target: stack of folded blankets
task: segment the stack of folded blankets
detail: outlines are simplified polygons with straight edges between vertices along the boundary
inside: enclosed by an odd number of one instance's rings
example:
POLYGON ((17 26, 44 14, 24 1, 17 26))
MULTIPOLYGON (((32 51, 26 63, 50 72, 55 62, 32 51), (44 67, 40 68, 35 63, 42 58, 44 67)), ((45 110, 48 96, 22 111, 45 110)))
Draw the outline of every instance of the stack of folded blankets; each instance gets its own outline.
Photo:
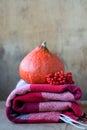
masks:
POLYGON ((67 115, 68 116, 76 120, 83 115, 83 110, 82 112, 81 104, 80 100, 82 96, 82 93, 80 88, 74 84, 55 85, 51 84, 29 84, 22 80, 20 80, 17 85, 15 89, 11 92, 7 99, 6 104, 6 114, 9 120, 16 123, 50 123, 61 122, 60 115, 61 114, 67 115))

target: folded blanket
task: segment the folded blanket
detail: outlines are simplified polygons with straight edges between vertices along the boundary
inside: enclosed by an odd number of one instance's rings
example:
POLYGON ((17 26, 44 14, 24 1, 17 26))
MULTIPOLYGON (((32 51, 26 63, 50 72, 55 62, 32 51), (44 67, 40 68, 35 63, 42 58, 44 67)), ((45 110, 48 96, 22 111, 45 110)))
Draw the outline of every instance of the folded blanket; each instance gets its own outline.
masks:
POLYGON ((69 116, 75 119, 76 119, 81 116, 83 114, 81 106, 80 99, 82 95, 82 93, 79 87, 73 84, 59 85, 41 84, 29 84, 21 80, 17 85, 15 89, 11 92, 7 99, 6 104, 6 114, 9 120, 16 123, 35 123, 46 122, 44 123, 51 122, 57 122, 61 121, 60 119, 60 115, 61 113, 69 116))

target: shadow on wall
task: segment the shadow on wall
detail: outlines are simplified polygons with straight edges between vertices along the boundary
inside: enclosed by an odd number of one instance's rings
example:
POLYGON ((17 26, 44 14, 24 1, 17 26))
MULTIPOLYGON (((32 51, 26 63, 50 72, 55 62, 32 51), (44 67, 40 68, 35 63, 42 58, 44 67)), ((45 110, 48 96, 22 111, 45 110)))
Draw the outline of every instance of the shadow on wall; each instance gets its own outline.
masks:
POLYGON ((18 72, 18 66, 21 60, 24 56, 26 54, 21 54, 20 51, 19 47, 15 45, 9 44, 11 45, 3 46, 4 45, 0 46, 0 100, 5 100, 9 94, 15 87, 16 84, 20 78, 18 72))

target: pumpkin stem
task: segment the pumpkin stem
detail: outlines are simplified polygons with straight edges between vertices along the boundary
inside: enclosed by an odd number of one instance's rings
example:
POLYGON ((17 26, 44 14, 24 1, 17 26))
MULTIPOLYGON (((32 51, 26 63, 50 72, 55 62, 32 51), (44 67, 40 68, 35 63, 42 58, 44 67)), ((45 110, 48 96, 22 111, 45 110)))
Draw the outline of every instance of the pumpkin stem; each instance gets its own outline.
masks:
POLYGON ((46 41, 43 41, 41 45, 42 47, 46 48, 46 41))
POLYGON ((41 45, 41 46, 43 49, 48 51, 48 48, 46 46, 46 41, 43 41, 41 45))

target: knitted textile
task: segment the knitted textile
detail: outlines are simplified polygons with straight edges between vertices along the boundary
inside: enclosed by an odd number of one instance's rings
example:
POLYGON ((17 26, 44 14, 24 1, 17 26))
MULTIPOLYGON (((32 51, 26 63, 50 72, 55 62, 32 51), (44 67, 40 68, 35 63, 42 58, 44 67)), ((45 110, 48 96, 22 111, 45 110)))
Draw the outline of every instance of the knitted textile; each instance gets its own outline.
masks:
POLYGON ((60 119, 60 115, 61 113, 69 116, 75 119, 76 119, 81 116, 83 114, 81 106, 80 99, 82 95, 82 93, 79 87, 73 84, 59 85, 41 84, 29 84, 23 81, 20 81, 17 85, 15 89, 11 92, 7 99, 6 104, 6 114, 9 120, 16 123, 40 123, 57 122, 61 121, 60 119))

